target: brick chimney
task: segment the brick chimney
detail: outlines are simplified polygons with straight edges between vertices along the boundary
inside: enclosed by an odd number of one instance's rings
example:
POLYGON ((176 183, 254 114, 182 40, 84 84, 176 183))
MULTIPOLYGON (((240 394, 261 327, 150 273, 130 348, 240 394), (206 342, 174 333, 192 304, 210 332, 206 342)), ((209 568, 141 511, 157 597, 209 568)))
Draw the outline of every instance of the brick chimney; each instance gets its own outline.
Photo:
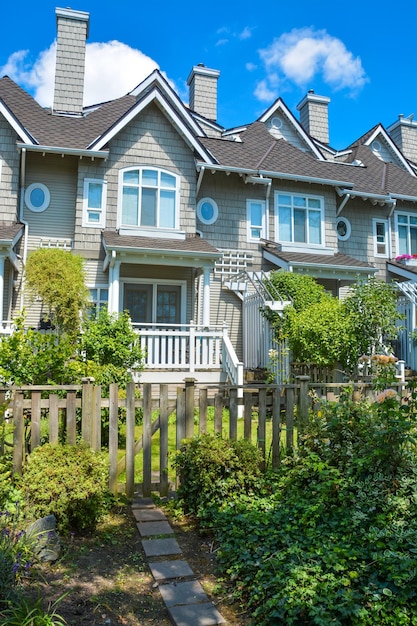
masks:
POLYGON ((407 117, 400 115, 397 121, 390 126, 387 130, 393 140, 402 152, 406 158, 415 163, 417 163, 417 121, 414 120, 414 114, 407 117))
POLYGON ((83 107, 85 59, 86 40, 88 36, 89 18, 88 13, 65 8, 56 8, 57 30, 57 42, 54 96, 53 109, 54 113, 61 113, 78 116, 82 115, 83 107))
POLYGON ((207 68, 202 64, 193 67, 187 80, 187 84, 189 87, 189 105, 191 110, 201 115, 210 120, 217 121, 217 83, 220 72, 217 70, 207 68))
POLYGON ((297 106, 297 109, 300 113, 300 122, 306 132, 315 139, 325 144, 329 144, 328 106, 330 98, 323 96, 316 95, 313 90, 309 90, 307 94, 297 106))

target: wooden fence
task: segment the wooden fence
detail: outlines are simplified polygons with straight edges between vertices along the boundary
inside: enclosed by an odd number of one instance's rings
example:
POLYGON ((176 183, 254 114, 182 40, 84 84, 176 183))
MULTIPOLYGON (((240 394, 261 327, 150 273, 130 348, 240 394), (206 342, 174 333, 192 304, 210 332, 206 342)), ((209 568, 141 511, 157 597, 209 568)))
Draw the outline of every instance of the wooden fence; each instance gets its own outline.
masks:
MULTIPOLYGON (((165 384, 158 385, 129 383, 123 397, 116 384, 110 385, 109 397, 101 398, 101 388, 87 379, 81 386, 55 386, 45 387, 31 386, 0 390, 0 406, 3 399, 7 406, 5 422, 13 420, 13 458, 15 472, 22 473, 27 453, 40 445, 44 439, 52 443, 64 442, 73 445, 81 439, 94 450, 102 450, 103 418, 108 422, 109 485, 112 492, 119 490, 119 475, 126 472, 123 489, 129 498, 135 490, 135 456, 143 454, 142 492, 145 497, 154 489, 164 496, 170 488, 168 477, 169 463, 168 436, 169 416, 175 414, 175 443, 178 450, 184 438, 190 438, 195 434, 208 432, 208 408, 213 416, 212 431, 232 439, 242 436, 257 443, 265 459, 275 467, 279 465, 282 453, 291 451, 307 423, 312 388, 319 397, 334 399, 344 385, 340 383, 311 384, 308 376, 299 376, 294 385, 246 385, 242 388, 224 386, 219 388, 197 386, 192 379, 186 380, 184 386, 173 389, 165 384), (159 431, 159 470, 156 478, 152 471, 152 437, 159 431), (124 451, 120 459, 120 444, 119 419, 123 411, 125 420, 124 451), (136 412, 139 408, 142 412, 141 438, 135 440, 136 412), (47 425, 48 433, 41 438, 41 423, 47 425), (228 409, 227 432, 224 417, 224 408, 228 409)), ((356 390, 364 391, 371 388, 365 384, 355 384, 356 390)))

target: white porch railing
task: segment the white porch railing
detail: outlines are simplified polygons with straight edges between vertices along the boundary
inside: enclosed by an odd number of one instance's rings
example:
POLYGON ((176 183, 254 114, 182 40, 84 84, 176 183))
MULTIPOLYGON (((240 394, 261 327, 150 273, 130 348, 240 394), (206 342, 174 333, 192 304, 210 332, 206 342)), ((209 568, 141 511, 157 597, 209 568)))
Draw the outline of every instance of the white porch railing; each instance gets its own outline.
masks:
POLYGON ((222 346, 226 331, 224 325, 207 327, 190 322, 190 324, 132 324, 140 336, 140 344, 144 355, 145 367, 152 369, 178 369, 190 372, 200 369, 220 369, 222 365, 222 346))
POLYGON ((0 321, 0 335, 11 335, 13 332, 14 326, 13 322, 8 320, 3 320, 5 321, 0 321))

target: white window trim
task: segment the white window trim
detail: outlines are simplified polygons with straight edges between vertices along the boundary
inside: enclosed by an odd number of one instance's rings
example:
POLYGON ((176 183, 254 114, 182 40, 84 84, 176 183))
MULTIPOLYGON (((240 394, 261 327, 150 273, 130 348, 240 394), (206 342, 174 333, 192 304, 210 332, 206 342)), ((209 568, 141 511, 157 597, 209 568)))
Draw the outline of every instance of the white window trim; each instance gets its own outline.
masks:
POLYGON ((89 291, 93 290, 97 290, 98 299, 95 301, 90 296, 90 302, 94 304, 98 305, 98 311, 104 306, 107 311, 109 305, 110 295, 109 285, 104 283, 99 284, 87 284, 86 286, 89 291), (108 294, 108 298, 105 302, 101 300, 99 295, 101 290, 107 290, 108 294))
POLYGON ((180 187, 181 179, 179 175, 169 170, 152 165, 137 165, 124 168, 119 170, 118 187, 117 218, 117 227, 122 234, 132 234, 148 236, 167 237, 175 237, 175 233, 179 234, 180 238, 184 238, 186 234, 179 231, 180 215, 180 187), (135 225, 123 225, 122 220, 123 196, 123 176, 125 172, 136 170, 153 170, 173 176, 176 180, 175 201, 175 224, 174 228, 165 228, 135 225))
POLYGON ((1 158, 0 159, 0 185, 1 187, 2 179, 2 166, 3 162, 1 158))
MULTIPOLYGON (((120 281, 119 304, 119 311, 123 311, 124 305, 124 291, 125 285, 138 284, 150 284, 154 287, 152 293, 152 318, 156 320, 156 295, 157 291, 156 287, 159 285, 169 285, 181 287, 181 297, 180 324, 186 324, 187 281, 182 281, 170 279, 159 279, 139 278, 137 279, 124 279, 120 281)), ((156 324, 156 322, 150 322, 148 323, 156 324)))
MULTIPOLYGON (((395 244, 396 256, 398 256, 403 253, 401 251, 400 253, 399 236, 399 227, 398 218, 400 215, 405 216, 408 218, 413 217, 417 217, 417 213, 415 213, 404 211, 397 211, 399 212, 395 212, 394 224, 395 230, 395 244)), ((417 229, 417 224, 416 227, 417 229)))
POLYGON ((247 218, 247 241, 259 243, 263 239, 268 239, 268 214, 266 201, 263 199, 249 198, 246 200, 247 218), (259 238, 255 237, 252 237, 251 233, 252 229, 251 216, 251 204, 253 203, 262 204, 262 216, 261 233, 259 238))
POLYGON ((85 178, 83 188, 83 203, 82 226, 88 228, 104 228, 106 220, 107 187, 107 181, 103 179, 85 178), (102 186, 101 207, 100 209, 91 209, 88 205, 88 189, 90 184, 99 184, 102 186), (99 222, 89 222, 88 215, 89 211, 100 213, 100 218, 99 222))
POLYGON ((373 231, 374 253, 374 257, 385 258, 389 258, 390 254, 390 247, 389 243, 390 235, 390 223, 388 219, 383 218, 379 219, 374 217, 372 221, 373 225, 373 231), (382 254, 378 253, 377 230, 377 224, 382 222, 385 226, 385 234, 386 242, 385 240, 386 253, 382 254))
POLYGON ((283 190, 276 190, 274 193, 274 214, 275 236, 276 242, 282 244, 282 249, 287 251, 292 250, 292 251, 305 250, 318 250, 322 251, 326 250, 330 255, 333 251, 326 248, 325 239, 325 217, 324 196, 305 193, 296 193, 283 190), (278 202, 278 195, 285 195, 293 197, 300 197, 320 200, 320 209, 314 209, 315 210, 320 210, 321 216, 320 220, 321 230, 321 244, 303 242, 299 242, 284 240, 280 238, 279 227, 278 202))

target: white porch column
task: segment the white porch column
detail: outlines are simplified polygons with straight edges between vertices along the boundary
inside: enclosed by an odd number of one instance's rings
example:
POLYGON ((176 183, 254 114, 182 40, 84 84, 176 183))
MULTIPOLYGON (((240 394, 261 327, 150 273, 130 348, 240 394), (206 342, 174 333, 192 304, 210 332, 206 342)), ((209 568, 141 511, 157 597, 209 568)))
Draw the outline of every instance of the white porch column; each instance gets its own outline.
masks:
POLYGON ((203 327, 210 327, 210 268, 204 268, 204 274, 203 297, 203 304, 202 323, 203 327))
POLYGON ((119 313, 119 305, 120 283, 120 261, 116 260, 114 264, 112 275, 112 313, 119 313))
POLYGON ((5 262, 5 258, 2 256, 0 256, 0 324, 3 320, 4 302, 4 282, 5 262))

